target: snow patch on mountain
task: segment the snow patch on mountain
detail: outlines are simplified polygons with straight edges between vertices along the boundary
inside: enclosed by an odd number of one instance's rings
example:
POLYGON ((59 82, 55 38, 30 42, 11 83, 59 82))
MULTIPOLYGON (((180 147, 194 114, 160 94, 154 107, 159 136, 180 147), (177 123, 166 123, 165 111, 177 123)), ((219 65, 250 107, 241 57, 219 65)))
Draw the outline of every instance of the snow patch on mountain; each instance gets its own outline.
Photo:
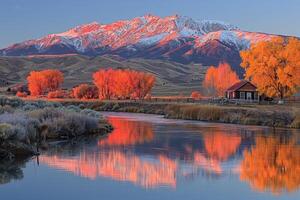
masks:
POLYGON ((219 21, 213 20, 201 20, 203 21, 195 20, 194 19, 184 16, 178 16, 176 20, 176 25, 178 28, 181 34, 181 36, 186 37, 197 36, 201 36, 211 32, 222 31, 226 31, 224 30, 230 31, 235 30, 239 30, 237 27, 230 24, 219 21))
POLYGON ((149 37, 143 38, 139 41, 139 44, 146 45, 152 45, 157 43, 162 40, 162 39, 168 35, 168 33, 161 33, 161 34, 149 37))
POLYGON ((248 49, 250 46, 251 42, 252 41, 238 36, 237 32, 229 31, 222 31, 220 37, 220 41, 224 42, 225 43, 235 47, 236 49, 241 50, 248 49))

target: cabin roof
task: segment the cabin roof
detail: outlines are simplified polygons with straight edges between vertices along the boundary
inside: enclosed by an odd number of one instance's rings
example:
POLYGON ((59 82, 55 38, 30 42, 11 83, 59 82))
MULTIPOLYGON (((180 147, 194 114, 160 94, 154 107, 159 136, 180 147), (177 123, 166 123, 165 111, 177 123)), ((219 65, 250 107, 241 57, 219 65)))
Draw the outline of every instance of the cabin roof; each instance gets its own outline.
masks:
POLYGON ((226 90, 228 92, 236 91, 243 87, 244 86, 248 83, 255 87, 255 88, 257 87, 250 82, 245 80, 242 80, 236 83, 226 90))

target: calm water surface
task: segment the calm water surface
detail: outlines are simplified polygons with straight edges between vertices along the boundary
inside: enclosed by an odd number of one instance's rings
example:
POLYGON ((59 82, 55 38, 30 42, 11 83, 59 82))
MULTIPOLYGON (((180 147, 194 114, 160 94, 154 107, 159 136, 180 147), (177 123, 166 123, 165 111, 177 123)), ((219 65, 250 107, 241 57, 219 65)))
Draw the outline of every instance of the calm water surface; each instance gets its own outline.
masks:
POLYGON ((17 200, 79 199, 91 200, 102 199, 209 199, 241 199, 245 200, 262 199, 300 199, 300 132, 296 130, 273 130, 268 128, 258 127, 203 123, 199 122, 170 120, 164 119, 160 116, 151 115, 104 113, 115 128, 113 132, 104 138, 90 138, 74 144, 61 144, 40 156, 27 161, 0 165, 0 199, 17 200))

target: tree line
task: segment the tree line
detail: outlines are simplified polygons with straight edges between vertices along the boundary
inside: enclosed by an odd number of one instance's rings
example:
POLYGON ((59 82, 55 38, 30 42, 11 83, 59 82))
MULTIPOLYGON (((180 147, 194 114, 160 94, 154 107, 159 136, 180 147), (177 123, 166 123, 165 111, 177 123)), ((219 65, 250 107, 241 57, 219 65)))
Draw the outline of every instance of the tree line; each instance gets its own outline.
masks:
MULTIPOLYGON (((31 96, 43 96, 47 95, 48 98, 62 98, 66 96, 81 99, 94 99, 98 98, 103 100, 108 99, 143 99, 151 95, 151 91, 155 83, 155 77, 151 74, 139 71, 132 70, 128 69, 110 69, 101 69, 93 74, 93 81, 94 85, 85 84, 81 84, 75 87, 67 95, 66 91, 61 90, 61 86, 64 80, 64 76, 62 72, 58 70, 49 69, 40 71, 32 71, 27 78, 28 84, 28 89, 31 96)), ((25 94, 19 93, 18 96, 21 96, 25 94)))

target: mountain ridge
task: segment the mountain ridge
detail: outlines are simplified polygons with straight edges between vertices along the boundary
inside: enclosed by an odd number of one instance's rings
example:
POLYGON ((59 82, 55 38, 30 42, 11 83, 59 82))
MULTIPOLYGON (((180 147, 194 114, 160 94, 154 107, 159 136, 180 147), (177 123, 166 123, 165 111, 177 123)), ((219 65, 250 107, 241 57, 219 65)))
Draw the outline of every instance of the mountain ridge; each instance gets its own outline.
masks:
POLYGON ((117 55, 127 59, 134 58, 157 59, 174 61, 185 64, 192 63, 198 63, 204 65, 216 65, 220 62, 228 62, 236 71, 241 72, 239 51, 246 49, 257 42, 269 40, 276 35, 254 32, 244 31, 236 26, 223 22, 215 20, 196 20, 189 17, 177 15, 162 17, 151 15, 147 15, 127 20, 121 20, 108 24, 103 24, 96 22, 80 25, 61 33, 50 34, 43 37, 14 44, 6 48, 0 50, 0 55, 5 56, 19 56, 52 55, 75 54, 90 56, 113 55, 117 55))

